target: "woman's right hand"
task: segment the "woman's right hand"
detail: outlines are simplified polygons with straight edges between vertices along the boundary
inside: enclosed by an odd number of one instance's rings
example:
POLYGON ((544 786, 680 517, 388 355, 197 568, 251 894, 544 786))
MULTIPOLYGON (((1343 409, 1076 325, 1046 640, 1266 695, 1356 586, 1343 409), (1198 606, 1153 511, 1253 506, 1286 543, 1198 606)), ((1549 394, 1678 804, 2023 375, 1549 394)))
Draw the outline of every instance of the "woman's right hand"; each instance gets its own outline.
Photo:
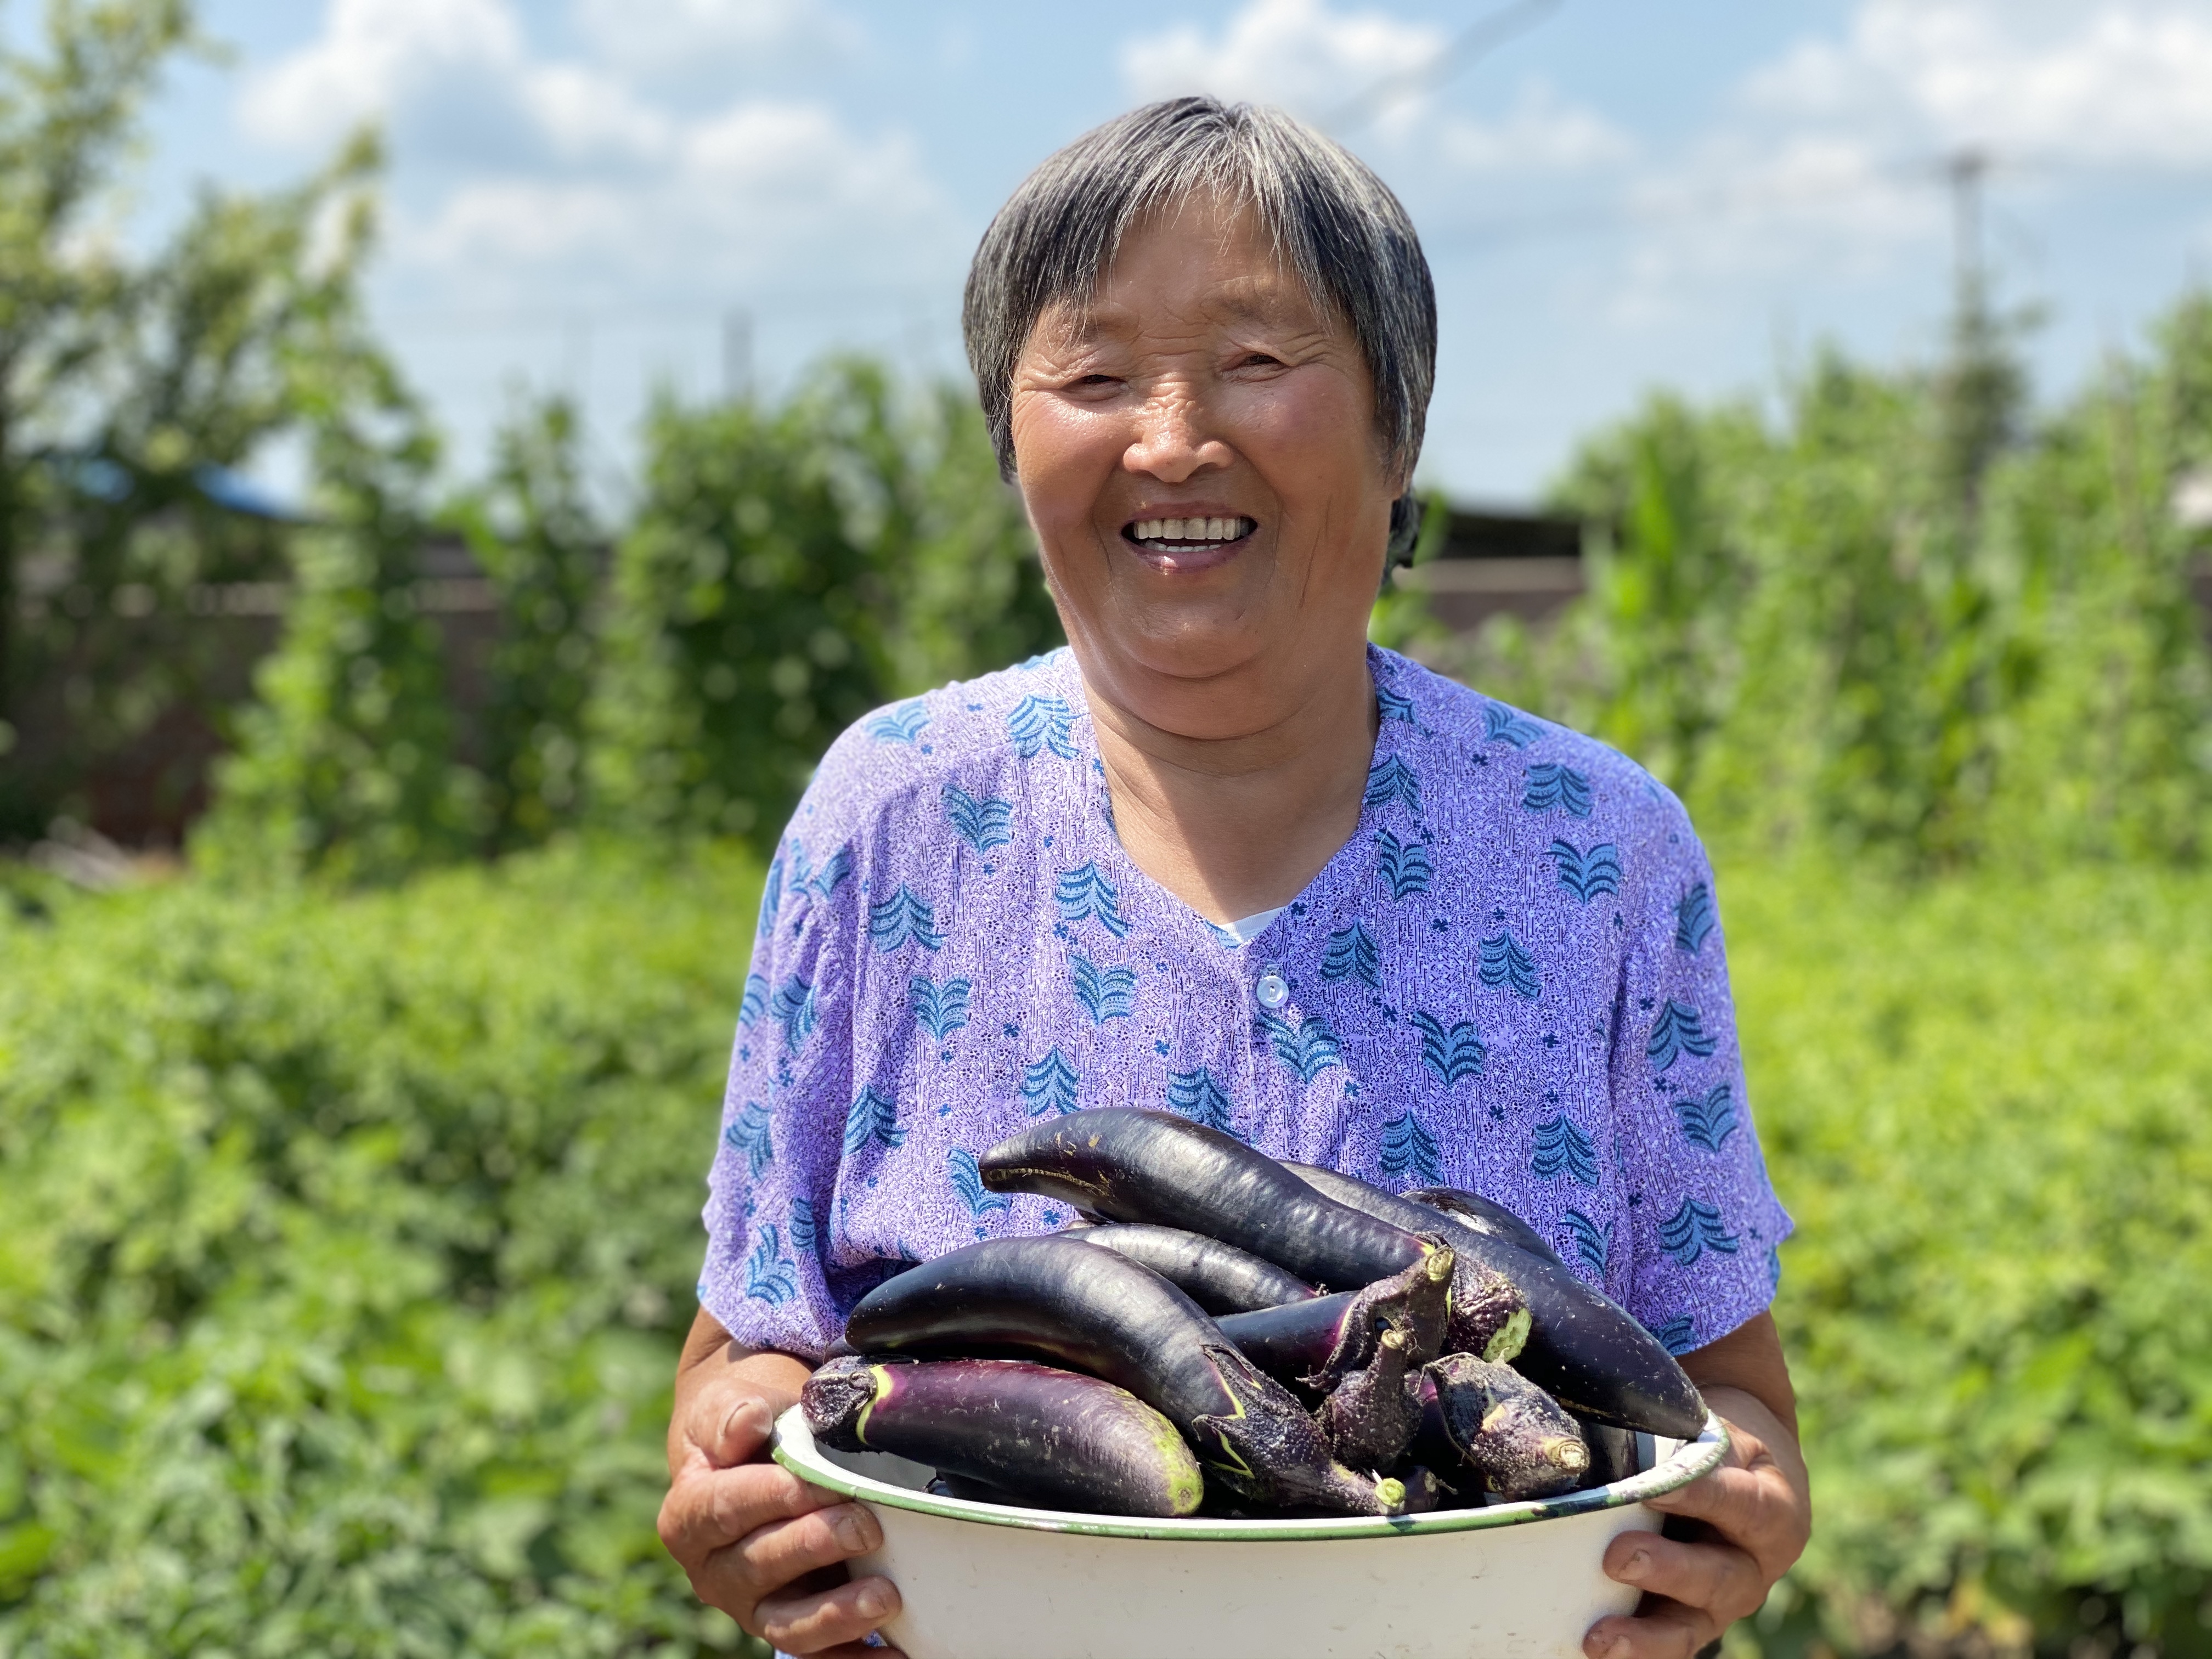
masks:
POLYGON ((801 1480, 769 1458, 769 1434, 776 1415, 796 1401, 808 1368, 787 1356, 738 1349, 717 1322, 701 1311, 679 1367, 669 1443, 671 1486, 659 1512, 659 1534, 702 1601, 729 1613, 744 1630, 789 1654, 828 1656, 834 1659, 900 1659, 895 1648, 863 1646, 861 1640, 900 1609, 897 1589, 880 1576, 848 1581, 843 1564, 880 1546, 880 1527, 865 1508, 801 1480))

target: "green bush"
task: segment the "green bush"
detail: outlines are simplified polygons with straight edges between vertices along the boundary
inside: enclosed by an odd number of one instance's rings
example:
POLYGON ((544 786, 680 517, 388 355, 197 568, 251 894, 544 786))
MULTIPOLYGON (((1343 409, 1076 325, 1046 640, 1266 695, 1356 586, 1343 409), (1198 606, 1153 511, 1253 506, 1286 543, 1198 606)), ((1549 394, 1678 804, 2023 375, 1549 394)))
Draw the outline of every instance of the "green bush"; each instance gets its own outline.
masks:
POLYGON ((2205 1654, 2212 1579, 2212 879, 2146 872, 2078 872, 2038 884, 1985 876, 1910 890, 1826 871, 1765 869, 1724 876, 1723 894, 1754 1104, 1772 1175, 1796 1219, 1778 1311, 1802 1393, 1819 1517, 1812 1551, 1766 1624, 1770 1641, 1820 1632, 1846 1651, 1998 1652, 2205 1654))
POLYGON ((734 1626, 699 1609, 653 1535, 670 1379, 702 1253, 697 1216, 759 881, 750 863, 706 849, 677 861, 558 851, 361 896, 235 893, 197 883, 99 900, 57 898, 52 919, 0 921, 0 1651, 3 1656, 703 1653, 734 1645, 734 1626))

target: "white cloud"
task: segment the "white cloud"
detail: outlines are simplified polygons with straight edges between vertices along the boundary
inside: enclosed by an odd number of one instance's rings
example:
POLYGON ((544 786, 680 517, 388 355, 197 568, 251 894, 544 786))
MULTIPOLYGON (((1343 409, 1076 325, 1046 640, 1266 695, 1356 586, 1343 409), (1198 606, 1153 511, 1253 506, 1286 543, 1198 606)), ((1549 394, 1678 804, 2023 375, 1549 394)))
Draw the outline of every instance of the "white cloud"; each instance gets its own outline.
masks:
POLYGON ((1564 171, 1581 169, 1623 161, 1632 157, 1636 147, 1626 134, 1595 112, 1567 102, 1540 82, 1525 88, 1514 106, 1498 120, 1487 123, 1454 114, 1440 121, 1435 153, 1454 166, 1474 172, 1501 173, 1520 170, 1564 171))
POLYGON ((518 21, 501 0, 331 0, 322 36, 307 48, 252 78, 246 88, 240 110, 247 131, 264 140, 287 144, 318 144, 364 120, 383 117, 409 88, 453 70, 511 70, 522 62, 523 45, 518 21))
POLYGON ((1431 26, 1401 21, 1376 11, 1333 13, 1322 0, 1250 0, 1214 39, 1190 24, 1180 25, 1156 37, 1128 42, 1121 52, 1124 82, 1134 97, 1148 100, 1196 92, 1275 104, 1310 118, 1342 105, 1387 76, 1408 73, 1431 61, 1448 42, 1444 32, 1431 26))
POLYGON ((573 9, 575 25, 597 62, 613 64, 635 76, 683 77, 729 76, 736 67, 773 57, 850 51, 859 44, 859 30, 809 0, 654 0, 649 21, 641 20, 639 0, 577 0, 573 9))
POLYGON ((1753 106, 1780 118, 1847 123, 1948 145, 1978 144, 2027 159, 2188 166, 2212 160, 2212 9, 2171 0, 2113 0, 2058 6, 2044 0, 1866 0, 1841 41, 1806 42, 1751 80, 1747 90, 1753 106))

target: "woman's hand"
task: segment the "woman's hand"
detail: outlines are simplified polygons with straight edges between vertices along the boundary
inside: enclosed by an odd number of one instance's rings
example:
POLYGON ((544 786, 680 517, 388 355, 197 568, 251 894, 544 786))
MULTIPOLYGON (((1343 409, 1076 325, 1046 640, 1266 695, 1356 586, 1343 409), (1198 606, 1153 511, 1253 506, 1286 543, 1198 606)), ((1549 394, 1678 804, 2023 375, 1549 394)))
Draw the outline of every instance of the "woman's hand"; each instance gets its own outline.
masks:
POLYGON ((1583 1644, 1589 1659, 1691 1659, 1735 1621, 1759 1610, 1771 1588, 1802 1552, 1810 1531, 1809 1481, 1794 1430, 1794 1401, 1771 1320, 1763 1314, 1749 1325, 1684 1362, 1710 1405, 1728 1426, 1731 1445, 1723 1466, 1698 1481, 1650 1501, 1650 1507, 1693 1523, 1694 1540, 1636 1530, 1613 1540, 1602 1562, 1607 1576, 1645 1592, 1635 1615, 1608 1617, 1592 1626, 1583 1644))
POLYGON ((702 1601, 729 1613, 744 1629, 790 1654, 829 1656, 829 1659, 901 1659, 896 1648, 862 1646, 863 1638, 900 1609, 897 1590, 880 1576, 846 1582, 844 1563, 881 1545, 880 1528, 866 1509, 799 1480, 769 1458, 769 1431, 776 1415, 795 1401, 807 1367, 787 1356, 738 1350, 716 1321, 701 1311, 679 1365, 669 1443, 672 1483, 658 1520, 659 1535, 702 1601))

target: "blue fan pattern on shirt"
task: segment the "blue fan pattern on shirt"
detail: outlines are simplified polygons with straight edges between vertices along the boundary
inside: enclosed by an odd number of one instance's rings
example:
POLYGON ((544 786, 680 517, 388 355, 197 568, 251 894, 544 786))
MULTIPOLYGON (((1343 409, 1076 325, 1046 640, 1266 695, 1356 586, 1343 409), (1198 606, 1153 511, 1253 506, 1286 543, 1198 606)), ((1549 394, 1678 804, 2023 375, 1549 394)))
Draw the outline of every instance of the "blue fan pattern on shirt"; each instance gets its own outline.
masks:
POLYGON ((903 1145, 907 1132, 898 1121, 898 1110, 895 1099, 871 1086, 864 1087, 855 1097, 848 1112, 843 1144, 847 1154, 858 1154, 872 1144, 889 1151, 903 1145))
POLYGON ((1613 1224, 1608 1223, 1602 1227, 1581 1210, 1571 1207, 1564 1212, 1562 1219, 1571 1253, 1601 1277, 1609 1264, 1613 1235, 1613 1224))
POLYGON ((1262 1015, 1258 1024, 1277 1060, 1298 1077, 1302 1084, 1311 1084, 1322 1073, 1341 1064, 1340 1042, 1324 1018, 1310 1015, 1297 1022, 1273 1012, 1262 1015))
POLYGON ((1054 899, 1061 922, 1072 924, 1094 919, 1117 939, 1127 936, 1130 926, 1121 912, 1117 888, 1098 870, 1095 861, 1062 872, 1055 886, 1054 899))
POLYGON ((1415 707, 1412 700, 1399 694, 1388 686, 1378 682, 1376 690, 1379 717, 1384 720, 1400 720, 1411 724, 1416 721, 1415 707))
POLYGON ((750 1029, 766 1010, 769 993, 768 982, 763 976, 757 973, 750 973, 745 980, 738 1018, 740 1029, 750 1029))
POLYGON ((1652 1335, 1672 1353, 1678 1357, 1693 1351, 1698 1345, 1696 1340, 1694 1316, 1680 1313, 1650 1328, 1652 1335))
POLYGON ((1019 1093, 1032 1118, 1050 1112, 1066 1115, 1079 1109, 1080 1075, 1055 1046, 1040 1060, 1025 1069, 1019 1093))
POLYGON ((1400 757, 1393 755, 1370 769, 1363 802, 1366 807, 1382 807, 1395 802, 1402 803, 1407 813, 1418 817, 1421 809, 1421 786, 1417 772, 1400 757))
POLYGON ((930 720, 922 700, 915 699, 890 708, 866 721, 863 730, 878 743, 912 745, 930 720))
POLYGON ((839 886, 850 877, 854 860, 849 848, 840 847, 830 857, 806 882, 807 890, 824 902, 833 896, 839 886))
POLYGON ((1565 1174, 1582 1185, 1595 1188, 1599 1184, 1600 1176, 1595 1146, 1589 1134, 1563 1114, 1537 1125, 1534 1133, 1534 1152, 1530 1165, 1536 1176, 1549 1181, 1565 1174))
POLYGON ((979 856, 1012 844, 1011 825, 1013 808, 1010 800, 990 795, 979 799, 955 785, 947 784, 941 793, 948 821, 963 841, 979 856))
POLYGON ((725 1129, 724 1140, 745 1159, 750 1176, 757 1181, 773 1160, 772 1115, 767 1108, 757 1103, 747 1103, 725 1129))
POLYGON ((1383 1176, 1405 1186, 1435 1186, 1442 1183, 1440 1151, 1436 1139, 1414 1114, 1408 1112, 1386 1122, 1382 1128, 1378 1164, 1383 1176))
POLYGON ((1492 702, 1484 705, 1485 743, 1504 741, 1516 749, 1525 748, 1542 737, 1541 727, 1505 705, 1492 702))
POLYGON ((1656 1073, 1665 1073, 1684 1054, 1702 1058, 1715 1053, 1717 1040, 1704 1030, 1700 1014, 1696 1008, 1668 998, 1654 1024, 1646 1044, 1646 1054, 1656 1073))
POLYGON ((1540 994, 1540 985, 1533 956, 1504 930, 1481 941, 1479 969, 1480 981, 1487 987, 1507 987, 1523 998, 1535 1000, 1540 994))
POLYGON ((1395 901, 1427 890, 1433 874, 1433 863, 1426 849, 1417 842, 1402 842, 1386 829, 1378 832, 1375 839, 1377 849, 1376 872, 1395 901))
POLYGON ((1553 841, 1547 853, 1555 862, 1560 887, 1585 905, 1600 894, 1618 894, 1622 873, 1616 846, 1609 842, 1595 844, 1583 853, 1563 839, 1553 841))
POLYGON ((1067 761, 1078 758, 1073 738, 1073 710, 1065 700, 1052 696, 1032 695, 1024 696, 1007 718, 1007 732, 1018 755, 1030 760, 1046 751, 1067 761))
POLYGON ((892 896, 870 904, 868 927, 870 938, 876 949, 887 954, 913 942, 933 952, 942 946, 944 935, 937 922, 933 907, 903 884, 892 896))
POLYGON ((797 1295, 799 1291, 795 1262, 782 1254, 779 1230, 772 1224, 763 1226, 745 1267, 746 1294, 771 1306, 780 1306, 797 1295))
POLYGON ((1439 1080, 1449 1087, 1468 1078, 1481 1078, 1488 1054, 1474 1023, 1457 1021, 1447 1028, 1440 1018, 1426 1011, 1416 1011, 1408 1022, 1419 1035, 1421 1063, 1439 1080))
POLYGON ((1729 1085, 1724 1081, 1714 1085, 1702 1097, 1686 1091, 1676 1097, 1674 1104, 1683 1133, 1692 1144, 1715 1153, 1737 1128, 1735 1109, 1729 1085))
POLYGON ((1170 1073, 1164 1097, 1169 1109, 1204 1126, 1225 1133, 1234 1133, 1228 1094, 1206 1067, 1170 1073))
POLYGON ((965 977, 951 977, 939 984, 925 976, 916 976, 909 981, 909 1000, 918 1028, 927 1032, 934 1042, 941 1045, 952 1031, 963 1028, 968 1023, 972 982, 965 977))
POLYGON ((817 1027, 816 1002, 810 984, 794 975, 773 991, 767 1006, 769 1015, 781 1026, 786 1051, 796 1052, 817 1027))
POLYGON ((793 1250, 811 1255, 817 1251, 820 1232, 812 1202, 805 1197, 793 1198, 788 1214, 791 1243, 793 1250))
POLYGON ((1678 1212, 1660 1229, 1659 1245, 1679 1266, 1686 1267, 1695 1262, 1705 1249, 1732 1255, 1738 1249, 1738 1238, 1726 1229, 1719 1208, 1697 1198, 1686 1198, 1678 1212))
POLYGON ((1373 988, 1380 988, 1380 948, 1363 924, 1355 921, 1350 927, 1331 933, 1327 942, 1321 969, 1322 980, 1331 981, 1355 978, 1373 988))
POLYGON ((1011 1200, 1006 1195, 989 1191, 983 1183, 976 1155, 964 1147, 955 1147, 947 1154, 951 1182, 971 1218, 978 1219, 989 1212, 1007 1211, 1011 1206, 1011 1200))
POLYGON ((757 920, 757 933, 765 935, 774 925, 780 912, 785 870, 785 858, 780 854, 772 859, 764 877, 763 892, 757 920))
POLYGON ((1559 809, 1576 817, 1589 817, 1595 799, 1589 781, 1584 774, 1563 763, 1540 763, 1528 767, 1522 805, 1529 811, 1542 812, 1559 809))
POLYGON ((1711 894, 1706 884, 1701 882, 1692 886, 1675 907, 1677 921, 1674 939, 1676 948, 1695 957, 1712 930, 1715 921, 1711 894))
POLYGON ((1089 1015, 1093 1027, 1102 1026, 1110 1019, 1133 1017, 1137 974, 1128 967, 1099 967, 1081 955, 1071 955, 1069 961, 1070 979, 1076 1000, 1089 1015))

